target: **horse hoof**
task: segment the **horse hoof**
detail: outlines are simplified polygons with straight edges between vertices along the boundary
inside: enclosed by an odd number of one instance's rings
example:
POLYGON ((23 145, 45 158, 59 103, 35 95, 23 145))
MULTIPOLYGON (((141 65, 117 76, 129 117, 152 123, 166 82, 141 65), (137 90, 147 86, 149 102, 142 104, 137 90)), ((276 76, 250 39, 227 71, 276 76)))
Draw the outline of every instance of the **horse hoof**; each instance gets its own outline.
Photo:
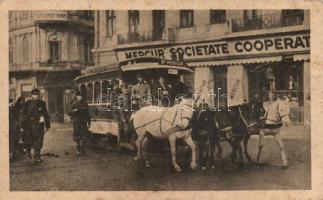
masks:
POLYGON ((287 165, 284 165, 280 168, 285 169, 286 169, 290 166, 287 165))
POLYGON ((134 157, 133 159, 134 161, 138 161, 139 159, 139 157, 134 157))
POLYGON ((173 168, 176 170, 174 171, 181 172, 182 171, 180 167, 178 166, 173 168))
POLYGON ((197 169, 197 165, 195 164, 191 164, 190 168, 191 166, 191 169, 196 170, 197 169))
POLYGON ((207 167, 203 166, 202 165, 201 170, 206 170, 206 168, 207 167))
POLYGON ((212 164, 211 169, 213 169, 214 171, 215 168, 214 164, 213 166, 212 164))
POLYGON ((146 160, 145 165, 148 169, 150 166, 151 166, 148 160, 147 162, 146 160))

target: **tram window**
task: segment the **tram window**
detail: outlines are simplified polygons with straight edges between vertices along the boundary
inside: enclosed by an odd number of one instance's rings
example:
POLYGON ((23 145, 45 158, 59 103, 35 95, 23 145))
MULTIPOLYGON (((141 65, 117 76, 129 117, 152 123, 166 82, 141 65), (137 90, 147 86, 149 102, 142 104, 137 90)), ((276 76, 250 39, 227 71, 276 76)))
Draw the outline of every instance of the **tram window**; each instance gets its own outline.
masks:
POLYGON ((103 95, 107 95, 108 85, 108 81, 103 81, 102 84, 102 90, 101 94, 103 95))
POLYGON ((92 102, 93 98, 93 87, 92 83, 89 83, 87 86, 86 94, 86 98, 87 102, 92 102))
POLYGON ((94 85, 94 101, 96 102, 99 96, 101 91, 99 90, 101 90, 101 86, 100 82, 95 82, 94 85))
POLYGON ((86 98, 86 87, 83 83, 80 87, 80 92, 83 98, 86 98))

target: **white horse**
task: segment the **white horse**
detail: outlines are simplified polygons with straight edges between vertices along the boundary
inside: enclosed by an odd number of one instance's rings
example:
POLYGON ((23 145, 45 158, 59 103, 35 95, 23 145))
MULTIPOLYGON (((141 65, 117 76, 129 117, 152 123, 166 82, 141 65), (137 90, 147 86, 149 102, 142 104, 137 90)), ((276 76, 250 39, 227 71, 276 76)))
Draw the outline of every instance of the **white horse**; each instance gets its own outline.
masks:
POLYGON ((192 158, 190 166, 193 170, 197 168, 196 159, 196 146, 193 141, 191 137, 192 128, 190 126, 190 121, 193 116, 193 105, 194 101, 191 99, 185 99, 171 107, 166 108, 157 106, 147 106, 142 108, 136 112, 131 116, 130 120, 133 120, 133 124, 137 134, 138 138, 136 142, 137 148, 137 157, 133 158, 137 160, 143 157, 142 152, 143 147, 147 141, 147 134, 151 134, 153 136, 157 138, 168 138, 170 143, 172 158, 172 163, 176 171, 180 172, 181 168, 176 161, 176 139, 181 138, 186 142, 191 149, 192 153, 192 158))
POLYGON ((261 153, 263 148, 264 142, 264 137, 268 135, 270 136, 274 136, 277 143, 279 147, 282 161, 283 163, 283 168, 288 168, 288 163, 280 132, 282 127, 286 126, 287 127, 290 122, 289 115, 289 107, 286 102, 280 99, 272 102, 271 101, 266 110, 265 119, 265 125, 264 127, 260 129, 259 136, 259 142, 257 158, 257 162, 259 163, 263 163, 261 160, 261 153))

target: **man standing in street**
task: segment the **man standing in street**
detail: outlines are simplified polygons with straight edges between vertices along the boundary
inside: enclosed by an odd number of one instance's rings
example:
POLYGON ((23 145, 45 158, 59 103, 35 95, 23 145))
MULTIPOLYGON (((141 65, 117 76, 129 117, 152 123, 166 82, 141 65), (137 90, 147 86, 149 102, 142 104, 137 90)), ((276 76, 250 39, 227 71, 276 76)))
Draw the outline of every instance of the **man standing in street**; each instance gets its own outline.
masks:
POLYGON ((44 137, 45 133, 50 127, 50 123, 48 114, 45 102, 39 98, 40 94, 40 90, 36 88, 31 91, 32 99, 27 101, 25 105, 23 115, 24 113, 24 120, 26 131, 25 129, 26 139, 26 144, 27 158, 31 159, 31 148, 34 148, 34 161, 38 163, 43 161, 40 155, 43 144, 44 137))
POLYGON ((16 156, 17 149, 19 138, 18 131, 18 122, 14 104, 13 99, 9 99, 9 154, 10 160, 13 160, 16 156))
POLYGON ((75 91, 74 95, 74 99, 71 103, 71 107, 72 111, 68 113, 71 117, 73 122, 73 138, 77 145, 77 155, 80 156, 86 154, 85 146, 86 140, 87 135, 91 124, 91 121, 89 109, 87 104, 84 100, 79 91, 75 91))

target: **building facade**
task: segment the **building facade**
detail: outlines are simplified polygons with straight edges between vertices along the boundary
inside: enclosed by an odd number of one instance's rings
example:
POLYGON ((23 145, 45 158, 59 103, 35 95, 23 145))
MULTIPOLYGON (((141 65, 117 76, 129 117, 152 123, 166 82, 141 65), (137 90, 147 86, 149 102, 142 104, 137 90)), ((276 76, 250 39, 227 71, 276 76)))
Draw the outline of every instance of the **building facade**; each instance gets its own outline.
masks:
POLYGON ((68 109, 67 105, 70 100, 74 86, 74 78, 80 74, 80 70, 88 66, 94 65, 91 52, 94 42, 94 19, 92 11, 9 11, 9 69, 10 95, 14 100, 20 96, 27 98, 31 96, 30 91, 36 87, 40 89, 42 98, 46 101, 50 115, 51 121, 63 122, 68 109))
POLYGON ((195 73, 190 76, 181 77, 183 81, 198 91, 206 81, 208 90, 204 96, 211 96, 206 100, 210 104, 219 108, 227 104, 234 105, 249 101, 255 94, 259 94, 265 103, 269 100, 271 92, 288 97, 291 110, 291 121, 309 124, 310 120, 310 37, 309 10, 162 10, 108 10, 95 12, 95 38, 93 52, 95 66, 102 66, 120 62, 128 59, 140 57, 156 57, 185 62, 194 69, 195 73))

